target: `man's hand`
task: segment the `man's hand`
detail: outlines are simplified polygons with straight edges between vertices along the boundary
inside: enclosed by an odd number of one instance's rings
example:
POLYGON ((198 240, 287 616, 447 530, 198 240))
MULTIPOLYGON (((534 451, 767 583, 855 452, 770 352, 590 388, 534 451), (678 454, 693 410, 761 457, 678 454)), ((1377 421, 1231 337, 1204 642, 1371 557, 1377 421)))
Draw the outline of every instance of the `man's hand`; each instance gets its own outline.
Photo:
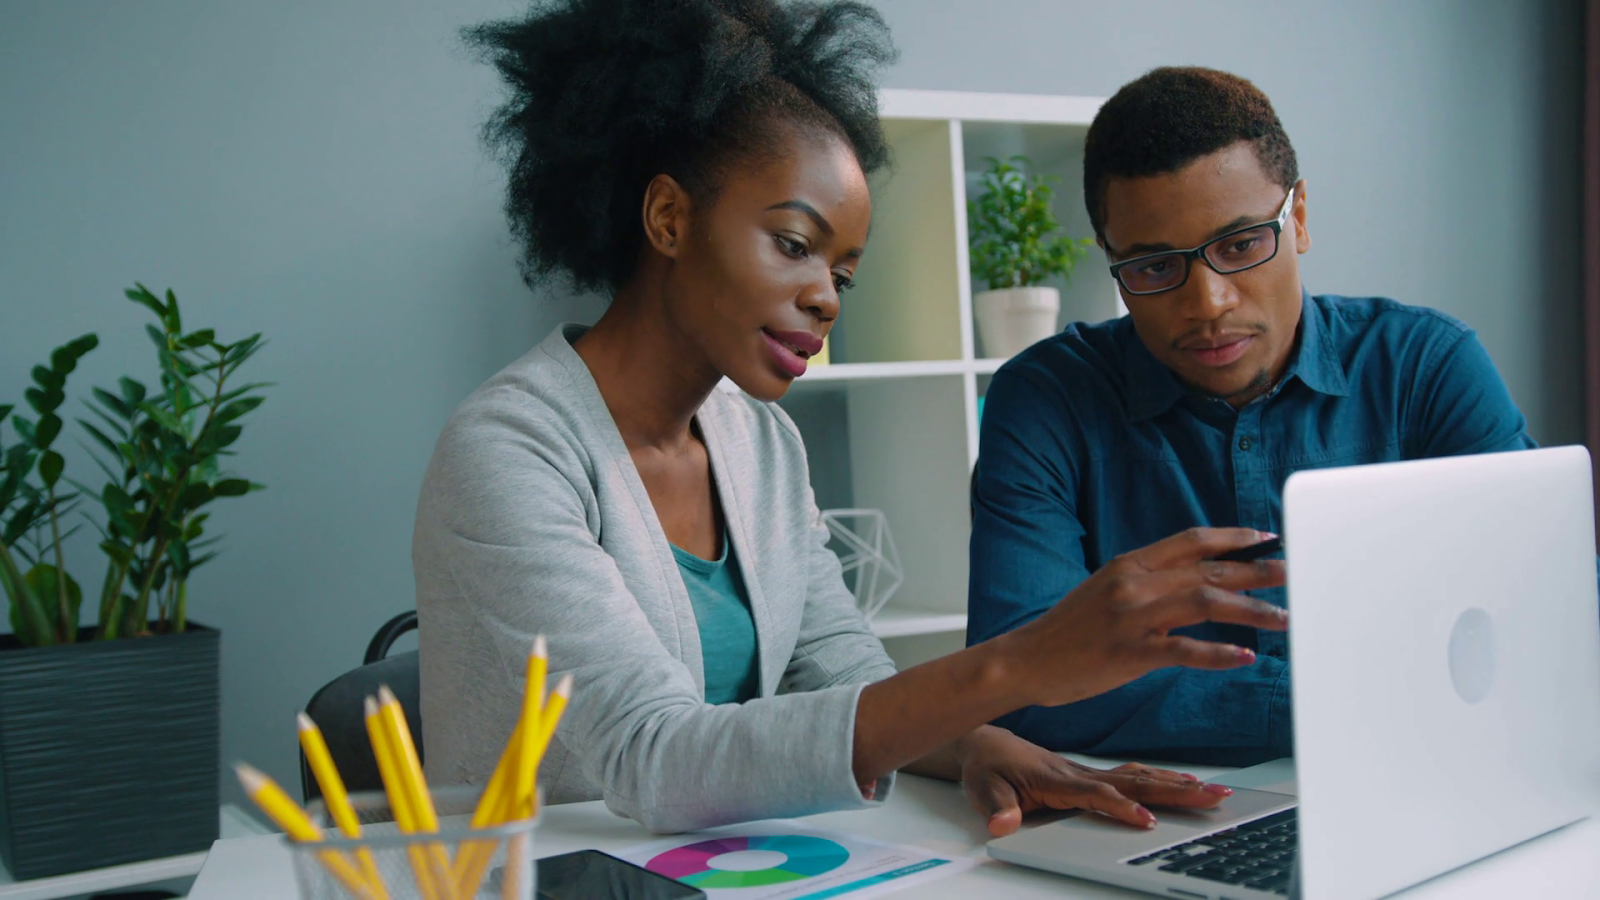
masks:
POLYGON ((985 817, 990 833, 997 837, 1011 834, 1019 828, 1024 814, 1039 809, 1086 809, 1096 811, 1139 828, 1153 827, 1157 821, 1146 805, 1198 808, 1212 808, 1233 792, 1229 787, 1203 784, 1189 775, 1132 763, 1109 770, 1101 770, 1071 762, 999 728, 987 726, 974 731, 957 743, 962 783, 972 807, 985 817))

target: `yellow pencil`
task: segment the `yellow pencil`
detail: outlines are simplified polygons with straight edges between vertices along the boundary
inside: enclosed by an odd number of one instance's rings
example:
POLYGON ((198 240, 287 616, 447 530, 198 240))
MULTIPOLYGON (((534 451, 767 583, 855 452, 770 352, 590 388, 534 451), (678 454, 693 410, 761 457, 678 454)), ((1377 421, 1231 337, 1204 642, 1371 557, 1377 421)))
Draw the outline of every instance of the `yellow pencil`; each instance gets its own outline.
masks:
POLYGON ((535 789, 537 769, 545 754, 567 706, 573 688, 573 677, 569 674, 563 676, 551 694, 540 716, 531 746, 523 751, 523 759, 529 767, 527 775, 529 789, 515 797, 516 804, 507 819, 517 819, 530 817, 535 813, 536 797, 535 789))
MULTIPOLYGON (((302 842, 315 842, 323 840, 323 834, 306 813, 272 779, 253 767, 239 762, 235 767, 236 774, 246 793, 259 808, 292 839, 302 842)), ((362 900, 373 900, 374 895, 361 875, 341 853, 331 850, 318 853, 320 861, 351 895, 362 900)))
MULTIPOLYGON (((380 686, 379 697, 380 715, 399 776, 409 794, 411 814, 418 832, 438 833, 439 824, 435 807, 421 768, 420 758, 398 699, 387 686, 380 686)), ((449 857, 441 844, 427 844, 425 851, 434 881, 440 894, 447 900, 454 897, 454 885, 450 877, 449 857)))
MULTIPOLYGON (((487 784, 481 793, 473 814, 470 827, 477 830, 497 823, 504 818, 500 805, 500 798, 507 789, 507 778, 512 779, 513 791, 533 789, 531 783, 521 786, 519 773, 526 773, 529 780, 533 777, 523 756, 524 741, 522 737, 530 722, 537 723, 544 703, 544 686, 548 669, 547 643, 543 635, 536 635, 527 664, 522 712, 487 784)), ((463 846, 456 856, 452 869, 459 891, 464 893, 477 886, 466 884, 463 880, 479 854, 493 854, 493 844, 482 841, 472 841, 463 846)))
MULTIPOLYGON (((395 750, 390 741, 383 715, 376 699, 369 696, 364 699, 365 723, 380 773, 397 824, 403 833, 411 834, 417 831, 409 793, 397 766, 395 750)), ((414 845, 406 848, 416 882, 425 900, 441 900, 433 879, 429 859, 420 846, 414 845)))
MULTIPOLYGON (((300 743, 318 784, 330 815, 345 838, 358 839, 362 836, 359 820, 349 801, 348 795, 321 732, 307 714, 300 712, 297 717, 300 743)), ((375 897, 381 900, 388 900, 388 893, 369 849, 364 847, 356 851, 361 870, 375 897)))
MULTIPOLYGON (((542 718, 545 702, 545 684, 548 668, 547 646, 543 634, 535 637, 526 668, 525 685, 521 723, 537 722, 542 718)), ((532 793, 535 765, 534 761, 534 741, 521 741, 519 749, 519 758, 516 770, 515 794, 518 798, 532 793)))
MULTIPOLYGON (((524 756, 521 748, 515 747, 517 743, 525 740, 532 745, 531 767, 536 772, 565 708, 572 689, 572 676, 566 675, 558 683, 537 721, 520 721, 502 760, 513 759, 520 763, 524 756)), ((473 828, 486 827, 530 817, 534 810, 534 796, 520 797, 508 786, 517 780, 509 773, 502 781, 502 790, 490 796, 495 785, 493 777, 483 799, 489 801, 491 813, 482 821, 475 815, 473 828)), ((473 846, 463 848, 456 861, 456 886, 464 892, 475 889, 492 860, 493 846, 483 842, 472 842, 473 846)))

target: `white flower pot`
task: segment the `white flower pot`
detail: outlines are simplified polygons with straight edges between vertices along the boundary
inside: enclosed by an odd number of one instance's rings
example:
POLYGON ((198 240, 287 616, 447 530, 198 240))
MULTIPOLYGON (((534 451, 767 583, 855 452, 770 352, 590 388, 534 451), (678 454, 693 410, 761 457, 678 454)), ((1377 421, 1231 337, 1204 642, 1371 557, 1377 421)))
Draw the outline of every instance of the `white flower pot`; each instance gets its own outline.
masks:
POLYGON ((984 356, 994 358, 1008 358, 1055 333, 1057 316, 1060 306, 1059 291, 1053 287, 1017 287, 979 292, 973 298, 973 306, 984 356))

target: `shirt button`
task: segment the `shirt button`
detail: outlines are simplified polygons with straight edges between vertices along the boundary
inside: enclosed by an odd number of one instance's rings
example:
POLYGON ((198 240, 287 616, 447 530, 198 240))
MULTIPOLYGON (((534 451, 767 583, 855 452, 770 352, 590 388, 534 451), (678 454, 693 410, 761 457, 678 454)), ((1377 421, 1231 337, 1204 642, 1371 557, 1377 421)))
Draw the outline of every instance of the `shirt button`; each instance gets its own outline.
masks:
POLYGON ((1250 450, 1252 443, 1248 436, 1243 436, 1239 438, 1238 447, 1241 451, 1246 451, 1250 450))

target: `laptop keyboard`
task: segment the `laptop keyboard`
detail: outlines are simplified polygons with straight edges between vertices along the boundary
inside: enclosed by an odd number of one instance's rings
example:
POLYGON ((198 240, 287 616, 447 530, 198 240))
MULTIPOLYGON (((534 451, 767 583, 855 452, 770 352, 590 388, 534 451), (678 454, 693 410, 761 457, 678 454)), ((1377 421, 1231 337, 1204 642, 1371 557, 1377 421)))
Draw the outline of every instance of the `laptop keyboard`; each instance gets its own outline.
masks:
POLYGON ((1296 809, 1289 809, 1130 861, 1130 865, 1157 865, 1159 870, 1220 883, 1287 895, 1296 850, 1297 832, 1296 809))

